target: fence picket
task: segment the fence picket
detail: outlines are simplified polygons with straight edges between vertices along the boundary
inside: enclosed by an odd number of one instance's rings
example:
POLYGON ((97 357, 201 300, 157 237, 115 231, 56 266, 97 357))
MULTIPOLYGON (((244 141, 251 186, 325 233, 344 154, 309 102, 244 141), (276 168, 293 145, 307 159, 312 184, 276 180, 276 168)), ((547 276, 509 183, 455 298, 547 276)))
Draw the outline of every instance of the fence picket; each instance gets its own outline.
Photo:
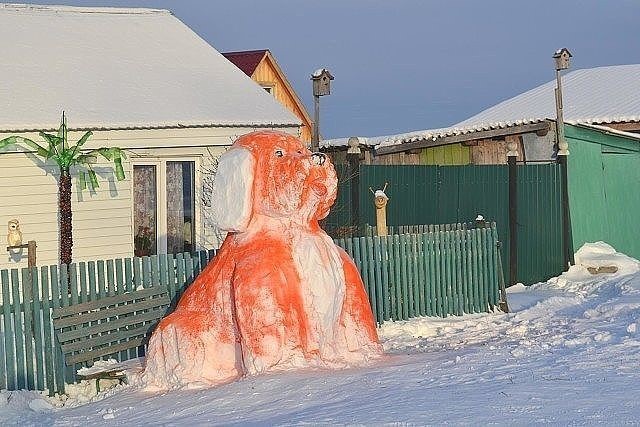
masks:
POLYGON ((35 370, 35 386, 36 390, 44 390, 44 358, 43 325, 41 313, 41 301, 39 276, 37 267, 29 268, 29 273, 31 281, 31 296, 32 300, 31 305, 32 329, 34 338, 33 341, 33 350, 35 358, 35 365, 33 369, 35 370))
MULTIPOLYGON (((62 351, 55 338, 53 338, 54 349, 54 369, 55 391, 59 393, 64 393, 65 389, 65 366, 62 351)), ((62 294, 67 294, 67 289, 65 288, 61 289, 58 270, 58 267, 54 265, 50 267, 52 301, 52 309, 60 308, 62 305, 62 294)))
POLYGON ((20 295, 20 283, 17 269, 12 269, 11 272, 12 297, 13 305, 13 315, 15 339, 15 348, 17 389, 24 389, 27 383, 26 380, 25 354, 24 343, 25 332, 23 323, 22 310, 22 305, 20 295))
POLYGON ((77 264, 79 276, 79 283, 80 287, 79 296, 79 302, 87 302, 89 294, 88 289, 88 285, 86 267, 86 262, 81 262, 77 264))
POLYGON ((371 239, 373 242, 372 259, 375 270, 375 281, 374 279, 375 287, 376 301, 379 325, 383 323, 385 319, 384 301, 382 277, 382 257, 380 245, 380 237, 376 236, 371 239))
POLYGON ((383 319, 386 321, 391 319, 390 293, 389 278, 389 255, 387 251, 387 236, 382 236, 380 239, 380 254, 381 276, 381 283, 383 303, 383 319))
POLYGON ((50 301, 55 297, 53 293, 50 293, 48 269, 47 267, 42 267, 40 272, 42 291, 42 316, 43 324, 44 346, 44 360, 45 386, 51 397, 55 391, 53 356, 54 344, 52 340, 53 335, 53 327, 51 319, 51 306, 50 301))
POLYGON ((408 265, 406 244, 407 236, 405 233, 400 236, 400 257, 401 275, 402 309, 402 319, 405 320, 409 318, 409 304, 408 295, 409 291, 408 284, 407 263, 408 265))
POLYGON ((3 386, 10 390, 16 389, 15 374, 16 374, 15 365, 16 356, 14 350, 14 345, 16 334, 11 321, 11 305, 12 301, 10 292, 9 279, 9 270, 2 270, 0 273, 0 278, 2 285, 3 304, 2 308, 3 320, 3 330, 4 346, 5 350, 4 354, 5 358, 2 362, 6 362, 4 371, 6 379, 3 386))

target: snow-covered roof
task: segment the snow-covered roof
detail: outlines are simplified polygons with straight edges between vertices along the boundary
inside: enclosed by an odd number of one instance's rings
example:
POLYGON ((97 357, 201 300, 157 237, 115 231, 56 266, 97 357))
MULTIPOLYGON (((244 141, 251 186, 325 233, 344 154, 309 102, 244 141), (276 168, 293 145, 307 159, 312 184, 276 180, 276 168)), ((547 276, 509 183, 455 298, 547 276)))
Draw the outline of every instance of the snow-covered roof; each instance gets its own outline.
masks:
MULTIPOLYGON (((544 119, 526 119, 513 122, 502 122, 464 127, 451 127, 413 131, 400 134, 371 137, 356 137, 361 146, 378 147, 382 147, 424 140, 435 140, 444 137, 462 135, 475 132, 489 130, 502 129, 521 125, 541 123, 545 121, 544 119)), ((338 138, 320 141, 320 147, 324 148, 335 147, 343 147, 348 145, 349 138, 338 138)))
MULTIPOLYGON (((640 121, 640 64, 601 67, 571 71, 562 76, 563 112, 565 120, 580 123, 602 124, 606 123, 640 121)), ((528 117, 542 119, 555 117, 555 95, 556 79, 500 103, 454 125, 456 128, 498 122, 512 122, 528 117)))
POLYGON ((57 128, 62 110, 66 113, 72 128, 153 128, 195 126, 297 126, 301 121, 167 10, 149 9, 101 8, 0 4, 0 55, 3 59, 0 83, 0 97, 5 108, 0 109, 0 130, 16 130, 57 128))
MULTIPOLYGON (((640 64, 632 64, 576 70, 564 74, 562 78, 565 121, 575 123, 602 124, 620 122, 640 122, 640 64)), ((415 131, 394 135, 364 138, 358 139, 366 141, 365 145, 380 147, 431 139, 435 140, 443 137, 470 134, 476 132, 538 123, 555 118, 555 91, 556 79, 502 102, 450 127, 415 131)), ((320 142, 322 147, 335 147, 346 146, 347 137, 320 142)))

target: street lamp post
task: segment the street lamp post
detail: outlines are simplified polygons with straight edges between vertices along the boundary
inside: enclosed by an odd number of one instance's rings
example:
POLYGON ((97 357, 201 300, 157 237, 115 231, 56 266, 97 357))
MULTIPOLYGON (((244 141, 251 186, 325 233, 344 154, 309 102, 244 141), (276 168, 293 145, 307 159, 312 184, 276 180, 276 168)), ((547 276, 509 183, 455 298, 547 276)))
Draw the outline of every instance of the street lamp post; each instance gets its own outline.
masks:
POLYGON ((562 228, 562 238, 564 269, 575 263, 572 249, 570 243, 570 219, 568 195, 568 185, 567 158, 569 154, 568 146, 564 134, 563 107, 561 76, 561 71, 569 68, 572 55, 565 47, 555 52, 553 56, 555 64, 557 86, 555 90, 556 110, 556 139, 558 147, 557 160, 560 166, 562 182, 561 184, 562 228))
POLYGON ((330 82, 335 79, 328 70, 324 68, 322 68, 315 71, 311 76, 313 88, 314 104, 314 123, 311 147, 311 151, 315 152, 319 151, 319 123, 320 119, 319 104, 319 96, 330 95, 330 82))

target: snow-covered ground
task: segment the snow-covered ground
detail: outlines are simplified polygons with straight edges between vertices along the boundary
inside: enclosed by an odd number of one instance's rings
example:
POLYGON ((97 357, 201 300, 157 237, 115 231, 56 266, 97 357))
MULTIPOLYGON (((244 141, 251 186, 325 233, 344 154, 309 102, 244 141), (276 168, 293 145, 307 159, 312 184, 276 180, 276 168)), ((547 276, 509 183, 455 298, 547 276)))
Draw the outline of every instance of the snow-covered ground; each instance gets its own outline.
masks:
POLYGON ((564 425, 600 424, 615 425, 640 423, 640 263, 613 251, 603 243, 583 247, 576 257, 578 265, 558 278, 530 287, 518 286, 508 289, 511 314, 473 315, 443 319, 425 318, 386 324, 379 330, 388 356, 374 366, 364 369, 295 372, 253 377, 212 389, 175 391, 161 394, 147 393, 132 386, 120 386, 104 392, 86 404, 80 399, 92 385, 78 386, 73 397, 64 402, 31 392, 0 392, 0 425, 265 425, 330 424, 371 425, 395 423, 418 424, 481 424, 516 425, 546 423, 564 425), (618 267, 618 272, 591 275, 585 267, 613 266, 618 267))

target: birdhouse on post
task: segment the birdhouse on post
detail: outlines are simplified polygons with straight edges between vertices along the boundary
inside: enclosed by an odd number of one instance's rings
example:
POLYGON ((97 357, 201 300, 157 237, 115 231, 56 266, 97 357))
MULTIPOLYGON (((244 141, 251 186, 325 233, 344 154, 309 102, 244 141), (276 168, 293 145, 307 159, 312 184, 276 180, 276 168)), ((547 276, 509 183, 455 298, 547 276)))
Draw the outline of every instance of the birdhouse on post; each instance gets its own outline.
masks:
POLYGON ((568 69, 570 65, 570 59, 572 55, 567 48, 563 48, 556 51, 553 57, 555 61, 556 70, 558 71, 568 69))
POLYGON ((313 83, 313 96, 322 96, 330 94, 330 82, 335 79, 328 70, 323 68, 317 70, 312 74, 311 79, 313 83))

